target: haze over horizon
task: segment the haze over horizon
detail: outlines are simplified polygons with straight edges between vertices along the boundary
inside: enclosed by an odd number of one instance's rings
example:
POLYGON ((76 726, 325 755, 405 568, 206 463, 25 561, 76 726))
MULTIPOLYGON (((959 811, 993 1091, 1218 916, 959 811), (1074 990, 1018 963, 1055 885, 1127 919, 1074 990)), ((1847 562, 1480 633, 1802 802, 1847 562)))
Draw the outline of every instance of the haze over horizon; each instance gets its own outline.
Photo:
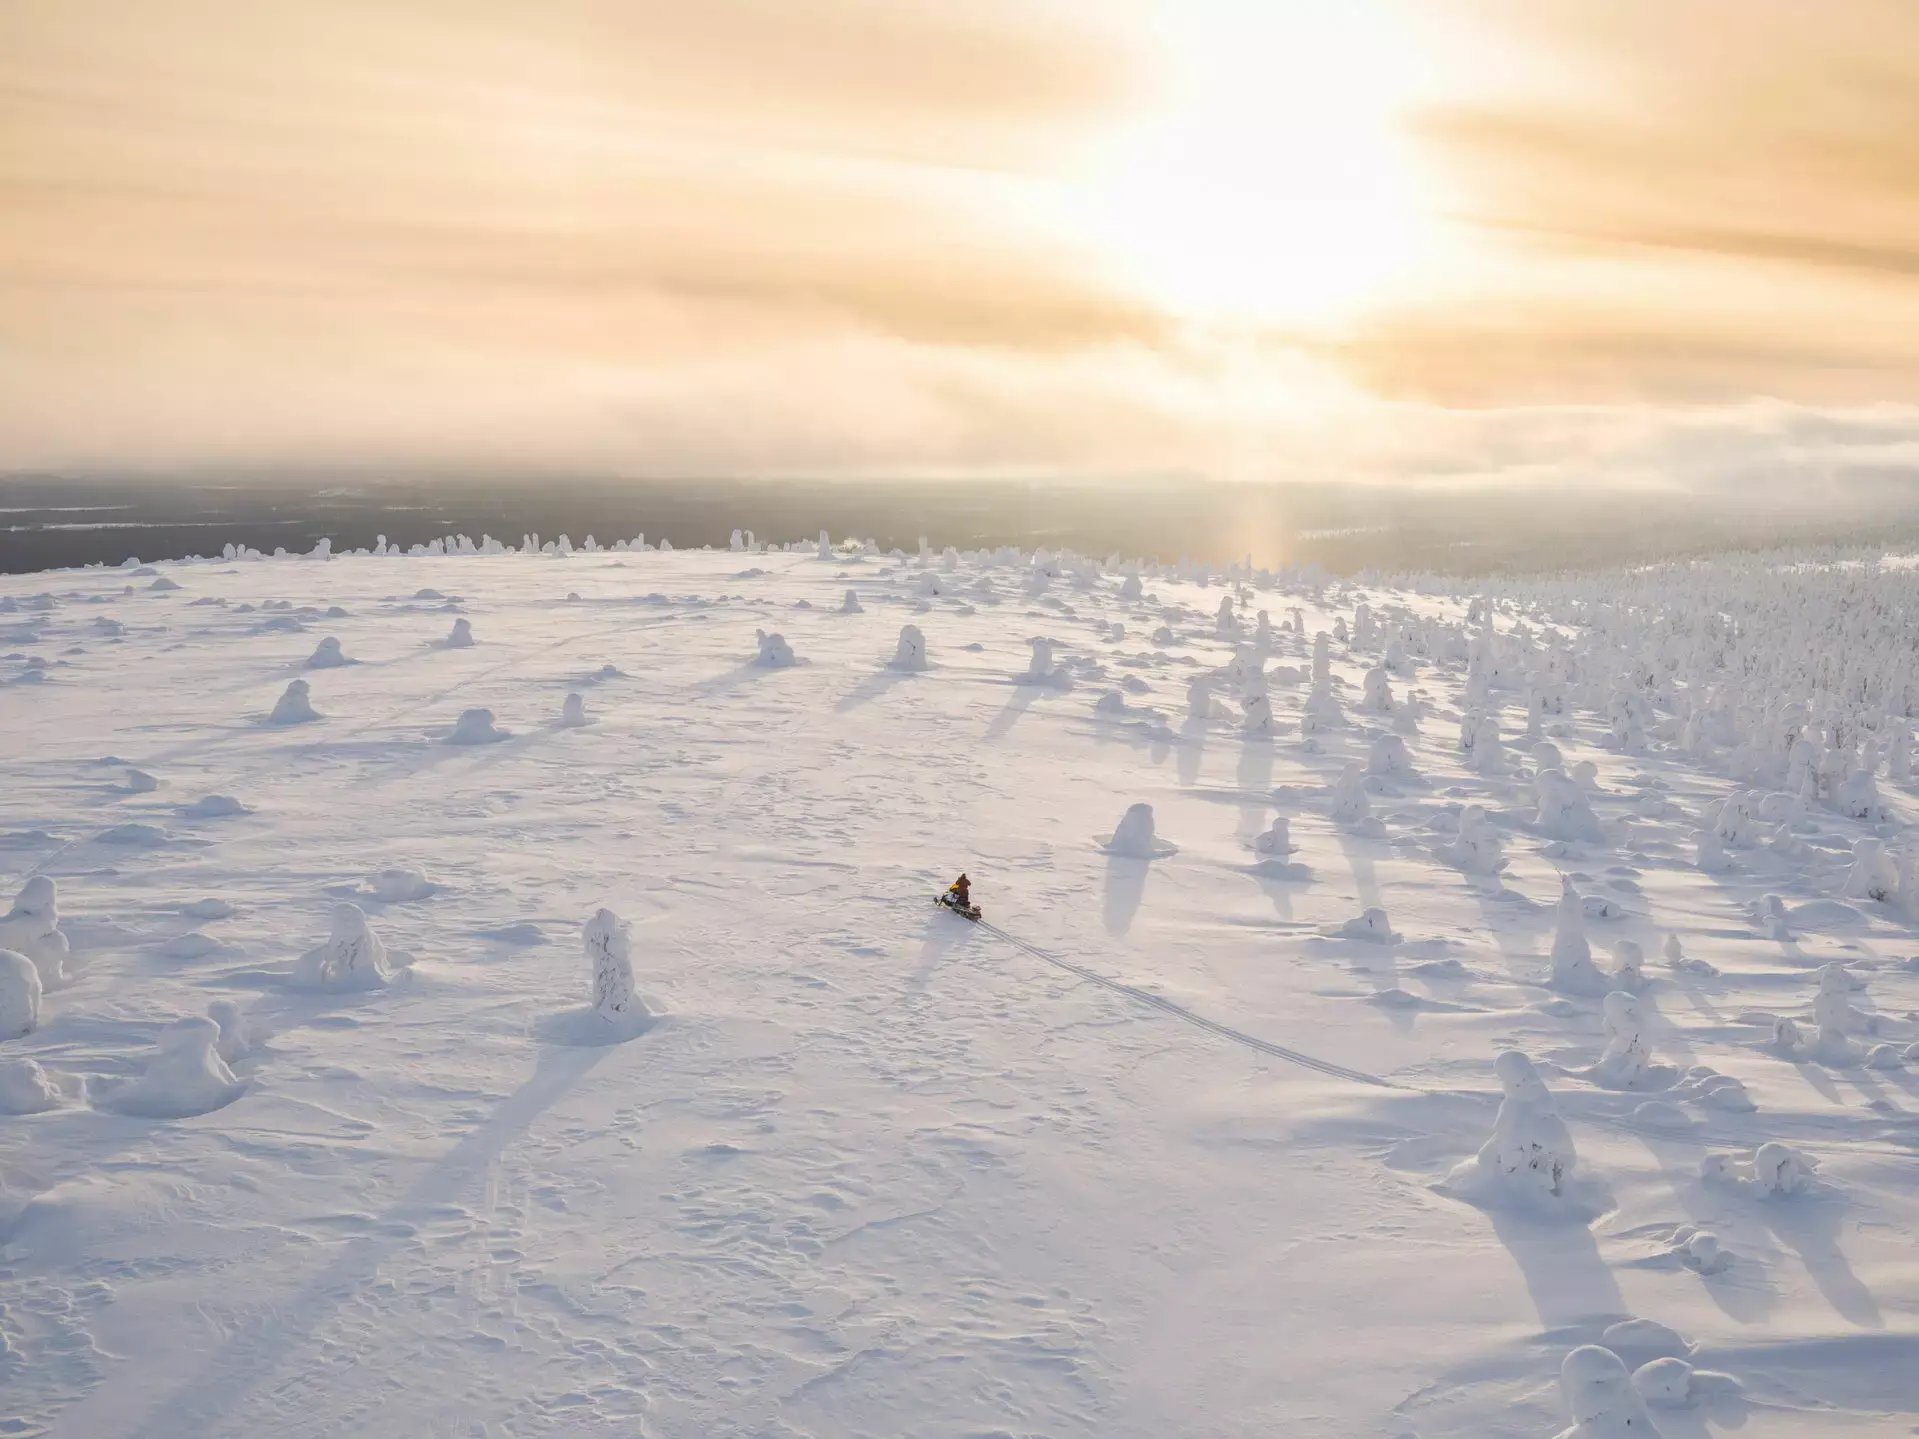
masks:
POLYGON ((0 469, 159 471, 195 466, 483 466, 648 474, 862 476, 1187 474, 1222 479, 1728 488, 1754 506, 1836 478, 1897 483, 1919 452, 1919 9, 1885 0, 1828 5, 1358 0, 1346 3, 1132 0, 628 4, 423 0, 321 7, 233 0, 23 0, 0 24, 0 469))

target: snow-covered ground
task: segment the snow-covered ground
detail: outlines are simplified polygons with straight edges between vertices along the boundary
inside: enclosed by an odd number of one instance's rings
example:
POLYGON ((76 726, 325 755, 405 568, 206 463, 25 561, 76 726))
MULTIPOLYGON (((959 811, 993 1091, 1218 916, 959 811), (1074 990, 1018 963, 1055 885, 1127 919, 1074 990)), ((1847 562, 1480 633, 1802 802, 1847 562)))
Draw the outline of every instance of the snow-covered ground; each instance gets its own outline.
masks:
POLYGON ((886 556, 812 544, 775 553, 642 550, 235 559, 0 579, 0 873, 22 897, 0 930, 1 1109, 0 1212, 0 1432, 100 1439, 277 1435, 1140 1436, 1898 1435, 1919 1426, 1919 995, 1910 749, 1919 572, 1762 558, 1442 593, 1294 575, 1221 577, 1019 554, 886 556), (976 927, 928 902, 963 868, 987 917, 976 927))

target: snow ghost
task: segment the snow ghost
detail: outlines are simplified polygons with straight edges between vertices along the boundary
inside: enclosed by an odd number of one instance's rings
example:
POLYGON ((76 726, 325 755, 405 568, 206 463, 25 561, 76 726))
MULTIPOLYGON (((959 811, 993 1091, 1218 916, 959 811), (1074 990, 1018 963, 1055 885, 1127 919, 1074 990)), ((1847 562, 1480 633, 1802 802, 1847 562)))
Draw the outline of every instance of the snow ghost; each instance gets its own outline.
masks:
POLYGON ((40 972, 26 956, 10 949, 0 949, 0 1040, 21 1037, 38 1027, 43 990, 40 972))
POLYGON ((1244 732, 1249 738, 1266 737, 1273 734, 1275 721, 1270 701, 1265 692, 1255 692, 1248 695, 1245 704, 1244 732))
POLYGON ((1503 1051, 1494 1064, 1503 1092, 1492 1135, 1455 1178, 1474 1178, 1520 1194, 1558 1199, 1567 1195, 1577 1161, 1573 1143, 1550 1094, 1530 1060, 1517 1050, 1503 1051))
POLYGON ((1884 901, 1892 899, 1899 889, 1899 874, 1894 860, 1885 851, 1883 843, 1875 838, 1862 838, 1853 845, 1853 861, 1842 892, 1848 898, 1884 901))
POLYGON ((1596 815, 1575 782, 1559 769, 1544 769, 1535 776, 1534 784, 1538 826, 1542 834, 1552 839, 1578 843, 1600 843, 1604 839, 1596 815))
POLYGON ((585 707, 583 694, 576 692, 570 692, 564 697, 562 713, 558 723, 561 728, 583 727, 590 723, 585 707))
POLYGON ((1408 776, 1413 772, 1409 752, 1404 741, 1398 734, 1384 733, 1375 736, 1370 747, 1367 765, 1367 773, 1382 776, 1408 776))
POLYGON ((1340 777, 1331 788, 1329 802, 1329 813, 1335 823, 1347 827, 1360 825, 1371 817, 1371 804, 1359 765, 1354 762, 1348 764, 1340 777))
POLYGON ((1552 969, 1550 983, 1553 988, 1570 993, 1596 996, 1608 993, 1611 986, 1592 961, 1590 948, 1585 934, 1583 900, 1568 878, 1562 881, 1562 893, 1557 907, 1555 935, 1551 953, 1552 969))
POLYGON ((463 648, 472 647, 476 643, 469 620, 463 617, 455 619, 445 643, 447 648, 463 648))
POLYGON ((1231 596, 1222 596, 1216 618, 1216 633, 1218 638, 1231 642, 1237 642, 1241 637, 1241 629, 1233 608, 1231 596))
POLYGON ((1506 756, 1497 715, 1488 710, 1475 710, 1467 713, 1462 721, 1461 734, 1461 748, 1466 752, 1468 768, 1481 775, 1497 775, 1506 770, 1506 756))
POLYGON ((895 655, 890 666, 896 670, 911 672, 924 671, 928 666, 925 637, 919 627, 908 623, 901 628, 895 655))
POLYGON ((1819 970, 1817 991, 1813 1003, 1813 1017, 1817 1032, 1808 1048, 1811 1054, 1826 1063, 1843 1065, 1856 1062, 1860 1055, 1860 1046, 1851 1036, 1862 1026, 1866 1017, 1851 1004, 1852 975, 1841 963, 1828 963, 1819 970))
POLYGON ((1071 688, 1072 682, 1069 672, 1063 664, 1055 665, 1053 661, 1053 645, 1051 639, 1035 638, 1031 641, 1032 653, 1028 670, 1019 679, 1020 683, 1042 685, 1063 690, 1071 688))
POLYGON ((315 669, 339 667, 354 663, 343 652, 340 640, 334 636, 327 636, 321 640, 306 662, 306 667, 315 669))
POLYGON ((1391 689, 1389 673, 1383 665, 1367 670, 1364 677, 1361 709, 1374 713, 1390 713, 1395 707, 1391 689))
POLYGON ((0 948, 18 953, 31 962, 37 970, 43 989, 52 989, 65 981, 64 965, 69 953, 69 941, 60 929, 56 882, 49 875, 34 875, 23 885, 9 911, 0 918, 0 948))
POLYGON ((1760 1145, 1755 1151, 1752 1165, 1754 1182, 1763 1194, 1787 1196, 1799 1193, 1811 1184, 1815 1170, 1813 1163, 1805 1156, 1784 1143, 1774 1141, 1760 1145))
POLYGON ((1284 816, 1276 816, 1266 831, 1254 840, 1254 849, 1258 854, 1273 856, 1284 856, 1294 852, 1296 847, 1291 843, 1289 820, 1284 816))
POLYGON ((1123 601, 1139 601, 1142 597, 1143 591, 1140 576, 1136 573, 1131 573, 1126 576, 1121 585, 1118 597, 1123 601))
POLYGON ((1832 788, 1832 807, 1840 813, 1849 817, 1875 823, 1884 822, 1889 816, 1879 797, 1873 775, 1868 769, 1857 768, 1832 788))
POLYGON ((757 653, 754 663, 762 667, 787 667, 796 664, 796 657, 791 647, 782 635, 761 630, 756 630, 757 653))
POLYGON ((845 595, 841 608, 841 614, 859 614, 864 612, 856 591, 850 588, 845 591, 845 595))
POLYGON ((1637 942, 1630 939, 1623 939, 1613 948, 1616 964, 1614 982, 1619 988, 1628 992, 1636 992, 1645 986, 1643 949, 1637 942))
POLYGON ((1106 846, 1109 853, 1117 857, 1139 859, 1154 859, 1168 856, 1177 851, 1175 847, 1159 839, 1156 834, 1153 808, 1150 804, 1142 802, 1129 806, 1106 846))
POLYGON ((1604 997, 1602 1013, 1602 1024, 1606 1038, 1605 1046, 1591 1073, 1596 1082, 1615 1088, 1631 1088, 1645 1080, 1651 1066, 1649 1053, 1643 1033, 1644 1026, 1637 999, 1630 993, 1615 990, 1604 997))
POLYGON ((294 967, 294 981, 302 987, 347 992, 383 987, 391 981, 386 948, 370 928, 364 912, 355 904, 343 903, 334 908, 328 941, 302 955, 294 967))
POLYGON ((1455 841, 1443 851, 1446 858, 1459 869, 1468 873, 1490 875, 1498 873, 1507 863, 1502 854, 1502 843, 1483 806, 1467 805, 1460 815, 1455 841))
POLYGON ((1210 676, 1200 675, 1194 677, 1188 684, 1188 708, 1189 718, 1203 722, 1211 718, 1213 682, 1210 676))
POLYGON ((592 970, 592 1009, 595 1014, 608 1021, 622 1021, 647 1018, 650 1012, 635 991, 630 955, 630 928, 610 909, 601 908, 583 929, 583 945, 592 970))
POLYGON ((283 726, 316 721, 323 717, 313 709, 310 702, 308 682, 302 679, 291 680, 267 719, 270 725, 283 726))

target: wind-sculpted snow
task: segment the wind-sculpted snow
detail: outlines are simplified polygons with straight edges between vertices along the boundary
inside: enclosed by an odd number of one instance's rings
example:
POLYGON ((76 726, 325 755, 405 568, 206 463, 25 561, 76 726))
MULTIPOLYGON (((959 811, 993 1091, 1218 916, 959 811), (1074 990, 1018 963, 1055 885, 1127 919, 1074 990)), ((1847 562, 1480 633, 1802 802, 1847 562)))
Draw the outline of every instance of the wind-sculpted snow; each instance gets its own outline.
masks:
POLYGON ((1807 1436, 1904 1433, 1912 1425, 1912 1130, 1919 1117, 1919 835, 1913 835, 1919 567, 1839 554, 1741 556, 1593 574, 1455 580, 1249 568, 818 535, 683 551, 659 536, 607 540, 436 537, 0 579, 0 882, 0 1187, 0 1412, 20 1433, 74 1439, 260 1434, 1049 1434, 1064 1439, 1290 1434, 1807 1436), (964 869, 984 913, 977 923, 927 903, 964 869))

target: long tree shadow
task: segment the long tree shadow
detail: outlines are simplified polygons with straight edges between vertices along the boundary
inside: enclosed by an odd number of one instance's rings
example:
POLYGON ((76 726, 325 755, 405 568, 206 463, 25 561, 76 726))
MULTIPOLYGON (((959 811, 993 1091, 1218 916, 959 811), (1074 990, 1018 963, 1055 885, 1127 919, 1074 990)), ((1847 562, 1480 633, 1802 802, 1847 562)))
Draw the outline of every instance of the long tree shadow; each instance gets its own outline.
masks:
POLYGON ((1271 790, 1275 758, 1272 742, 1263 738, 1244 739, 1236 771, 1236 785, 1246 795, 1259 797, 1241 805, 1236 834, 1241 840, 1250 840, 1265 829, 1270 805, 1266 799, 1271 790))
POLYGON ((1518 1266, 1542 1327, 1551 1330, 1593 1325, 1611 1321, 1628 1312, 1612 1270, 1604 1262, 1588 1226, 1574 1222, 1543 1222, 1498 1209, 1488 1212, 1496 1234, 1518 1266))
POLYGON ((1210 728, 1204 719, 1190 718, 1180 728, 1176 769, 1180 785, 1190 788, 1197 783, 1210 728))
POLYGON ((1119 936, 1128 932, 1140 907, 1151 861, 1114 855, 1108 858, 1105 879, 1102 918, 1108 934, 1119 936))
POLYGON ((889 667, 883 667, 857 685, 837 702, 835 708, 836 713, 846 713, 877 699, 899 683, 914 677, 914 673, 889 667))
POLYGON ((983 737, 987 742, 995 742, 1004 737, 1043 692, 1041 687, 1034 685, 1015 685, 1013 694, 999 713, 989 724, 983 737))
POLYGON ((1778 1200, 1765 1200, 1756 1206, 1760 1219, 1780 1243, 1798 1255, 1805 1270, 1832 1308, 1844 1319, 1863 1328, 1880 1329, 1885 1326, 1881 1311, 1872 1293, 1851 1268, 1838 1244, 1846 1205, 1836 1198, 1816 1194, 1778 1200))
POLYGON ((125 1431, 129 1439, 162 1439, 168 1435, 213 1432, 238 1403, 272 1379, 280 1363, 311 1338, 338 1306, 363 1291, 377 1276, 380 1266, 412 1231, 402 1220, 409 1211, 456 1202, 530 1125, 611 1051, 607 1048, 550 1047, 542 1051, 533 1075, 429 1170, 391 1207, 372 1233, 359 1237, 259 1325, 240 1331, 170 1395, 156 1404, 137 1428, 125 1431))

